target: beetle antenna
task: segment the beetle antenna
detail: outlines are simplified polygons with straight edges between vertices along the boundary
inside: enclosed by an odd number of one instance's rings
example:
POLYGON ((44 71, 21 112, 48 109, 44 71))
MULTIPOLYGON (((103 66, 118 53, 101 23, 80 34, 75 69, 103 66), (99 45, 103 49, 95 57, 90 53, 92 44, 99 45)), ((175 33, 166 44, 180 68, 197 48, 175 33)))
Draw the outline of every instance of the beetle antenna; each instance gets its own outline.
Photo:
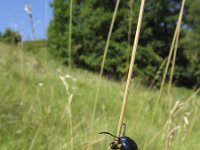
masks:
POLYGON ((107 134, 115 138, 119 138, 114 135, 108 132, 101 132, 98 134, 107 134))
POLYGON ((124 129, 123 136, 125 136, 126 129, 126 125, 127 124, 123 123, 124 129))

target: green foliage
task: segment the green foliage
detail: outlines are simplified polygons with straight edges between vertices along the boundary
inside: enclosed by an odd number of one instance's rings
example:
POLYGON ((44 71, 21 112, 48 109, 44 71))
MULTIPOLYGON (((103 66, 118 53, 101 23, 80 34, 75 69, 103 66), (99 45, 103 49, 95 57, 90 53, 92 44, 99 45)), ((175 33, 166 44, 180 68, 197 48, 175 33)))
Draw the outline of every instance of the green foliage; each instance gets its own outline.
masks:
MULTIPOLYGON (((4 150, 28 150, 26 149, 37 150, 45 149, 52 150, 65 150, 70 148, 70 131, 73 130, 73 150, 104 150, 108 148, 112 138, 97 134, 101 131, 108 131, 115 134, 121 103, 122 93, 125 83, 108 80, 103 77, 102 82, 96 116, 92 121, 92 109, 94 101, 98 76, 84 70, 78 69, 70 69, 70 75, 67 67, 45 56, 44 52, 34 54, 25 50, 23 54, 24 58, 21 62, 21 49, 18 47, 10 46, 0 43, 0 72, 1 76, 0 81, 0 138, 0 149, 4 150), (69 93, 67 93, 60 78, 59 80, 60 75, 66 76, 69 93), (72 94, 71 108, 69 106, 67 94, 72 94), (72 128, 69 126, 70 116, 72 120, 72 128), (69 78, 70 77, 77 79, 74 81, 69 78), (68 114, 71 109, 71 116, 68 114)), ((163 150, 165 141, 164 135, 168 135, 165 129, 166 121, 170 120, 169 115, 176 101, 180 100, 181 104, 187 100, 193 92, 190 90, 182 88, 172 87, 171 104, 170 109, 167 109, 168 103, 165 91, 163 95, 156 111, 156 116, 157 120, 150 128, 149 124, 152 118, 152 113, 154 104, 158 91, 147 88, 143 86, 135 79, 134 84, 131 88, 125 116, 125 122, 127 125, 126 135, 134 139, 138 144, 140 149, 155 150, 163 150)), ((177 110, 170 122, 173 127, 179 126, 179 130, 174 132, 170 147, 171 150, 193 150, 200 149, 199 136, 199 126, 200 122, 199 118, 200 112, 199 108, 200 106, 199 95, 195 95, 191 102, 185 105, 179 105, 181 108, 177 110), (189 124, 184 122, 185 117, 189 120, 189 124)))
POLYGON ((0 31, 0 42, 2 39, 2 33, 0 31))
POLYGON ((146 79, 150 79, 149 78, 153 79, 155 75, 155 72, 157 72, 158 63, 159 64, 163 63, 162 62, 162 58, 153 51, 155 50, 152 50, 152 47, 144 47, 146 48, 139 46, 137 55, 136 60, 136 65, 139 70, 138 75, 143 76, 141 77, 146 77, 146 79))
POLYGON ((37 40, 35 41, 26 41, 22 44, 24 44, 24 48, 27 52, 28 51, 35 53, 38 53, 40 49, 41 51, 41 48, 45 48, 46 44, 46 41, 44 40, 37 40))
POLYGON ((12 29, 7 28, 3 34, 1 38, 3 42, 16 44, 21 41, 21 37, 19 33, 11 30, 12 29))
POLYGON ((68 8, 67 1, 63 0, 55 0, 52 4, 53 12, 53 16, 54 20, 50 23, 48 31, 49 50, 55 57, 60 57, 65 60, 66 60, 68 55, 67 48, 68 35, 68 31, 67 24, 69 19, 68 12, 68 8))
POLYGON ((188 10, 188 15, 185 17, 185 21, 187 25, 184 27, 184 36, 181 40, 181 44, 182 48, 180 52, 179 51, 179 55, 182 55, 182 59, 177 63, 179 63, 179 67, 177 67, 176 73, 178 74, 176 79, 179 85, 180 84, 184 84, 190 86, 196 85, 194 86, 200 86, 200 41, 200 25, 199 27, 200 21, 200 15, 199 17, 200 11, 198 5, 200 5, 200 1, 199 0, 195 0, 193 1, 188 1, 188 6, 187 4, 188 10))
MULTIPOLYGON (((72 44, 73 62, 76 66, 94 71, 99 71, 102 59, 103 52, 109 29, 115 4, 116 1, 99 0, 73 0, 73 17, 72 44)), ((164 59, 168 56, 173 34, 175 30, 177 20, 180 9, 181 1, 177 0, 148 0, 146 3, 139 44, 139 48, 136 57, 136 64, 134 73, 147 81, 151 81, 164 59)), ((131 49, 136 28, 139 9, 140 1, 136 0, 133 6, 133 12, 130 13, 130 7, 128 1, 121 1, 117 15, 106 60, 104 73, 115 78, 121 78, 127 74, 131 53, 131 49), (132 20, 131 45, 128 45, 128 35, 129 15, 131 14, 132 20)), ((199 50, 198 46, 199 42, 199 37, 198 20, 198 8, 194 9, 193 7, 198 6, 198 0, 196 2, 187 4, 183 23, 184 34, 181 33, 181 43, 178 50, 176 71, 174 79, 177 84, 188 86, 193 86, 200 79, 193 75, 198 75, 197 60, 192 60, 192 63, 186 52, 188 48, 198 53, 195 57, 199 60, 199 50), (183 82, 191 77, 190 83, 183 82), (198 38, 193 38, 192 42, 191 40, 192 35, 198 38), (190 21, 184 19, 188 17, 190 21), (195 35, 192 31, 197 31, 195 35), (186 65, 189 69, 184 69, 186 65), (192 16, 196 14, 196 18, 192 16)), ((67 43, 68 39, 69 2, 64 0, 55 0, 52 4, 54 14, 54 17, 49 27, 48 34, 50 52, 54 55, 63 59, 63 62, 66 62, 68 55, 67 43)))
MULTIPOLYGON (((92 70, 98 71, 100 67, 104 50, 105 45, 107 38, 114 9, 115 3, 114 1, 100 1, 102 2, 96 1, 91 2, 87 0, 83 5, 77 18, 77 24, 74 24, 74 33, 75 33, 74 37, 76 44, 81 45, 73 50, 76 52, 74 53, 75 57, 75 64, 81 67, 88 68, 92 70), (90 60, 88 63, 87 59, 90 60)), ((120 5, 118 13, 111 38, 110 44, 107 57, 105 67, 105 71, 104 69, 105 74, 113 76, 117 78, 124 75, 127 71, 127 46, 128 48, 127 41, 127 37, 128 19, 128 7, 126 3, 122 1, 122 5, 120 5)))

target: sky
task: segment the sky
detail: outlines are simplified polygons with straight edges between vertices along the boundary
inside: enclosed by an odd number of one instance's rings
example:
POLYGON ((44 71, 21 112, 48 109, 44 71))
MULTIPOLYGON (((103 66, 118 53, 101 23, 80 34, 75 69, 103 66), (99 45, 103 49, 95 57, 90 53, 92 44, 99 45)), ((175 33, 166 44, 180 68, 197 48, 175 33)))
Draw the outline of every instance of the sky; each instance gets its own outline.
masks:
POLYGON ((22 36, 23 40, 33 40, 46 39, 46 30, 49 23, 52 18, 52 10, 50 7, 50 3, 54 0, 0 0, 0 33, 4 32, 6 28, 11 28, 12 30, 20 32, 22 36), (29 16, 28 15, 25 11, 24 8, 25 4, 27 4, 31 6, 35 31, 35 35, 32 34, 32 29, 29 16))

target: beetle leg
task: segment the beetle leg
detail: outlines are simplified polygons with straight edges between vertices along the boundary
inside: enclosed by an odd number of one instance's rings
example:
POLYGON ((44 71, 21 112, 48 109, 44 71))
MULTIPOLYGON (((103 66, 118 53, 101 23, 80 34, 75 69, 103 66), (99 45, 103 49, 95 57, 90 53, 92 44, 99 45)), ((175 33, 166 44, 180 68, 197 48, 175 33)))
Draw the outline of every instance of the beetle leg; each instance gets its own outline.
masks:
POLYGON ((111 149, 116 150, 117 150, 121 149, 121 145, 122 146, 120 142, 119 138, 115 138, 113 142, 110 143, 111 149))

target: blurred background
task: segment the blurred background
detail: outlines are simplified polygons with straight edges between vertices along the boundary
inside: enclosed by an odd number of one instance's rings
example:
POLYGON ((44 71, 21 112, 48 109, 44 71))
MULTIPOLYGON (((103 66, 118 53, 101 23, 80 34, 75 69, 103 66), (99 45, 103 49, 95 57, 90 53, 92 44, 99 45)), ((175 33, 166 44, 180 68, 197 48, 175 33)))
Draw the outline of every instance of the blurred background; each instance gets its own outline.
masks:
MULTIPOLYGON (((128 74, 141 0, 132 0, 120 1, 105 59, 105 65, 102 66, 102 61, 105 54, 105 46, 108 41, 108 35, 117 0, 23 0, 17 1, 1 0, 0 13, 0 114, 0 149, 4 150, 41 149, 60 150, 64 149, 71 150, 75 149, 92 150, 109 149, 109 144, 112 140, 110 136, 98 135, 102 131, 108 131, 115 134, 119 117, 126 79, 128 74), (101 68, 103 72, 103 78, 100 73, 101 68)), ((126 134, 134 139, 141 150, 150 149, 179 150, 200 149, 199 111, 200 101, 199 93, 200 89, 200 15, 199 0, 188 1, 182 0, 146 0, 140 35, 129 96, 124 121, 127 125, 126 134), (183 13, 180 12, 183 7, 183 13)))

